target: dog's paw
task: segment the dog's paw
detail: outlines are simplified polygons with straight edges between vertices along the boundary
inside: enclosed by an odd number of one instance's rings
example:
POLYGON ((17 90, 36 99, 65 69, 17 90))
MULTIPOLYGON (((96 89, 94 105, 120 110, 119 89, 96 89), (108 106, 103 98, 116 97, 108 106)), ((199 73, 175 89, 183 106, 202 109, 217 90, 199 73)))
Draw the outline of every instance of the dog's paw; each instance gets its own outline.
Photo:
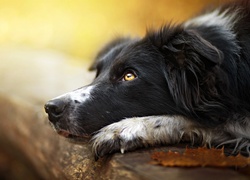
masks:
MULTIPOLYGON (((96 159, 105 155, 120 151, 122 154, 126 151, 130 151, 138 148, 150 146, 157 144, 171 144, 176 143, 180 141, 184 133, 183 129, 187 129, 192 125, 188 121, 181 117, 176 116, 149 116, 147 117, 129 118, 109 125, 103 128, 96 133, 92 138, 92 150, 95 155, 96 159)), ((189 132, 185 134, 190 134, 189 132)))
POLYGON ((101 129, 98 133, 94 135, 91 141, 92 143, 92 148, 93 152, 95 155, 96 159, 105 155, 121 151, 119 152, 124 153, 126 151, 130 151, 140 147, 147 146, 147 142, 144 140, 148 138, 147 137, 146 132, 145 125, 136 118, 132 118, 128 120, 128 119, 115 123, 114 123, 101 129))
POLYGON ((103 134, 103 137, 94 138, 93 143, 92 145, 95 157, 96 160, 101 157, 105 156, 105 155, 114 153, 115 152, 119 152, 119 150, 122 154, 126 152, 124 151, 130 151, 143 146, 142 140, 140 138, 136 139, 132 139, 130 140, 128 139, 124 136, 122 134, 118 135, 117 132, 113 132, 113 137, 109 139, 105 139, 106 134, 100 133, 103 134))

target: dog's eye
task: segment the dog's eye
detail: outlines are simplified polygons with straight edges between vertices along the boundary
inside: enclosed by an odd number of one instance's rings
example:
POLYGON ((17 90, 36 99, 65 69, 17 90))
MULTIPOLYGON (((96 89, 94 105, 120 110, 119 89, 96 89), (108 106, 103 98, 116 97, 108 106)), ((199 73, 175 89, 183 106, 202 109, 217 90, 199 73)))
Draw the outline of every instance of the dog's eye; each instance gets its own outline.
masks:
POLYGON ((135 73, 131 72, 127 72, 123 77, 123 79, 121 80, 126 81, 130 81, 134 80, 137 76, 136 77, 135 73))

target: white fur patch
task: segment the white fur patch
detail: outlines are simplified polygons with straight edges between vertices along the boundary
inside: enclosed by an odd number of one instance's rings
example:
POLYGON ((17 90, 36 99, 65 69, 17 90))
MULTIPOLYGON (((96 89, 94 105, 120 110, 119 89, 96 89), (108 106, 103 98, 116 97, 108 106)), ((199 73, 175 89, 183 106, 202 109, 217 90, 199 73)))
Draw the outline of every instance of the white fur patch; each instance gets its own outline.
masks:
POLYGON ((182 141, 186 141, 192 144, 197 143, 203 146, 205 145, 218 147, 230 144, 234 144, 234 151, 231 153, 236 153, 245 148, 246 152, 250 154, 250 144, 249 140, 250 134, 250 123, 248 123, 246 118, 246 126, 242 128, 242 125, 235 123, 230 123, 222 125, 212 129, 210 128, 203 128, 194 122, 187 119, 181 116, 149 116, 145 117, 128 118, 118 122, 108 125, 97 132, 92 139, 92 148, 97 158, 113 152, 120 151, 121 153, 141 147, 152 146, 158 144, 176 144, 182 141))
POLYGON ((91 94, 91 92, 94 88, 94 86, 86 86, 88 87, 84 87, 76 90, 69 93, 69 96, 72 101, 77 101, 82 103, 83 102, 90 98, 91 94))
POLYGON ((234 25, 237 21, 240 16, 239 17, 238 11, 236 11, 233 13, 227 13, 231 10, 229 9, 226 10, 222 12, 221 13, 220 9, 216 9, 216 10, 198 17, 192 19, 184 23, 185 28, 186 27, 191 26, 202 26, 200 25, 207 26, 219 26, 223 28, 223 29, 230 30, 232 29, 234 25))
POLYGON ((241 137, 243 138, 250 139, 250 121, 249 117, 245 117, 247 118, 244 118, 243 122, 244 122, 244 126, 243 124, 241 121, 237 121, 232 123, 229 122, 227 126, 226 127, 226 131, 230 133, 230 134, 234 134, 236 138, 241 138, 241 137))
POLYGON ((250 156, 250 126, 249 117, 247 117, 242 120, 240 118, 239 121, 232 122, 228 122, 224 127, 225 128, 224 130, 229 134, 233 135, 233 137, 235 138, 226 140, 220 143, 218 146, 223 146, 229 144, 234 144, 234 151, 233 149, 232 153, 237 153, 242 150, 249 154, 247 155, 250 156))
POLYGON ((121 153, 124 153, 125 151, 138 146, 138 147, 151 145, 158 144, 170 144, 179 143, 183 136, 192 136, 192 134, 199 131, 193 129, 194 123, 180 116, 148 116, 146 117, 129 118, 109 125, 101 129, 92 139, 93 150, 97 156, 103 153, 105 154, 114 150, 120 150, 121 153))
POLYGON ((84 102, 88 99, 90 99, 91 95, 91 91, 93 90, 95 86, 85 86, 87 87, 83 87, 75 90, 59 96, 53 99, 52 100, 60 98, 70 99, 71 101, 75 101, 79 103, 83 103, 84 102))
POLYGON ((232 43, 235 48, 231 50, 235 55, 239 55, 241 47, 238 45, 236 37, 237 33, 233 29, 236 22, 240 20, 243 16, 240 12, 240 10, 235 10, 227 9, 223 11, 219 10, 221 9, 217 9, 213 11, 197 17, 189 20, 187 21, 183 24, 185 28, 189 28, 202 26, 207 27, 219 27, 220 31, 224 37, 227 41, 232 43), (232 11, 234 12, 229 12, 232 11))

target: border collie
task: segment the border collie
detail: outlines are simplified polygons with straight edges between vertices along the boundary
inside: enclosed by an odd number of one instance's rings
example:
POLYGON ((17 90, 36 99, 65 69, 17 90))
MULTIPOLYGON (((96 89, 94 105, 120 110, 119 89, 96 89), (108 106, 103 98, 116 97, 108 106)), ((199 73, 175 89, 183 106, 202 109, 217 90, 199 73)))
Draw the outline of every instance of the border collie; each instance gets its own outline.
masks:
POLYGON ((97 158, 118 151, 122 153, 139 148, 163 144, 174 144, 185 141, 201 145, 217 147, 228 146, 232 149, 232 153, 245 152, 248 156, 250 152, 250 3, 247 0, 224 5, 178 25, 166 25, 159 29, 147 32, 143 38, 117 38, 104 47, 98 54, 91 69, 97 71, 95 80, 90 84, 46 102, 45 110, 54 129, 61 135, 68 138, 82 140, 91 138, 92 149, 97 158))

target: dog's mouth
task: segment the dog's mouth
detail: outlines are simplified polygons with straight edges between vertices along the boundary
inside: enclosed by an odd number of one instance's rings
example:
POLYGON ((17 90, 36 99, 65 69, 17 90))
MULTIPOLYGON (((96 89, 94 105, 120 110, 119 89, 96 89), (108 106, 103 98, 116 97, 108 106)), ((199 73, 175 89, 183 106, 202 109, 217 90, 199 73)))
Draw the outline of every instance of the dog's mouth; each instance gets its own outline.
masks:
POLYGON ((59 128, 55 126, 51 123, 51 125, 56 132, 61 136, 65 138, 66 138, 71 141, 76 142, 82 143, 89 142, 89 141, 91 138, 91 136, 86 134, 74 134, 66 130, 59 128))
POLYGON ((90 135, 83 135, 85 134, 81 135, 73 134, 65 130, 56 130, 56 131, 59 135, 65 137, 63 138, 68 138, 66 139, 70 141, 69 142, 77 143, 81 144, 84 143, 88 143, 90 141, 91 137, 90 135))
POLYGON ((90 140, 92 136, 88 134, 79 134, 73 133, 69 131, 59 127, 60 126, 57 126, 50 122, 50 124, 56 133, 61 136, 67 139, 72 142, 81 143, 86 143, 90 141, 88 140, 90 140))
POLYGON ((80 134, 82 135, 73 134, 68 131, 60 129, 61 130, 56 130, 58 134, 66 138, 73 139, 88 139, 91 137, 88 135, 80 134))

